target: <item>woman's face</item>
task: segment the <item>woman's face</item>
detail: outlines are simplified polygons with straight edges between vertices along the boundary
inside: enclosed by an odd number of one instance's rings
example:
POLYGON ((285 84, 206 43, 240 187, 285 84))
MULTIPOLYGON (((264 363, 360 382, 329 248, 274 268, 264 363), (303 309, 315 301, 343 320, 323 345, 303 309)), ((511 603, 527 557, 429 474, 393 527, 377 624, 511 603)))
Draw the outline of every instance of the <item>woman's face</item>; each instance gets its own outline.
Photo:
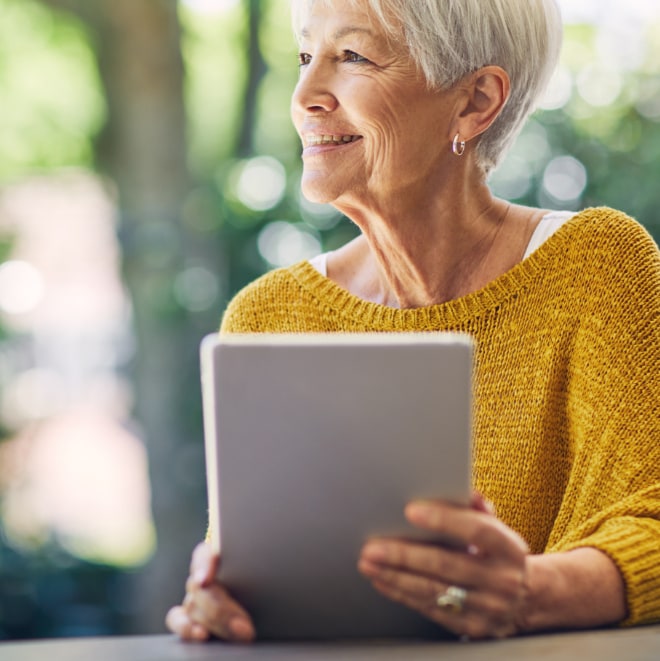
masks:
POLYGON ((312 201, 344 204, 378 198, 385 192, 391 195, 418 186, 429 186, 441 173, 450 156, 450 120, 457 96, 452 91, 440 92, 429 89, 403 44, 393 42, 367 11, 344 0, 336 0, 330 8, 326 3, 311 2, 305 18, 300 53, 300 77, 292 98, 292 118, 303 144, 303 193, 312 201))

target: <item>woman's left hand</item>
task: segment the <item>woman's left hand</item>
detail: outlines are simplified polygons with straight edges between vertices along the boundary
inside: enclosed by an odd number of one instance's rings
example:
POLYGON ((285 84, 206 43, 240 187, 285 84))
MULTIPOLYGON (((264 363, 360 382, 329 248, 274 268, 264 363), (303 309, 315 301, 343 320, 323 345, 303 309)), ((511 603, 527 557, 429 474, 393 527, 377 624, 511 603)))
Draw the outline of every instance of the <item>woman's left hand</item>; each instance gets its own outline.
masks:
POLYGON ((358 567, 378 591, 387 597, 417 611, 460 636, 466 636, 471 639, 501 638, 513 635, 519 631, 526 594, 526 565, 529 549, 520 536, 497 519, 480 496, 475 495, 471 507, 462 507, 439 501, 415 501, 406 507, 405 516, 415 526, 458 542, 457 547, 390 539, 371 539, 362 549, 358 567))

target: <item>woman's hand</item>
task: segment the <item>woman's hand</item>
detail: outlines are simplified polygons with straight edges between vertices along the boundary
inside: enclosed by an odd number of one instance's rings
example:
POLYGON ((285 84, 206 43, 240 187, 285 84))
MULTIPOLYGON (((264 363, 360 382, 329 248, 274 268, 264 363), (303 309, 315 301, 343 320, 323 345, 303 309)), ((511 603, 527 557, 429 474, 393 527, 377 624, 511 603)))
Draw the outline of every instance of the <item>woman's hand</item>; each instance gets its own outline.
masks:
POLYGON ((390 539, 372 539, 363 546, 358 568, 382 594, 415 610, 457 634, 474 639, 507 637, 518 632, 527 590, 526 584, 527 546, 520 536, 497 519, 481 497, 476 495, 470 509, 438 501, 417 501, 408 505, 405 511, 407 519, 415 526, 456 540, 460 546, 453 547, 390 539))
POLYGON ((228 593, 224 587, 217 581, 216 576, 220 561, 219 555, 213 553, 209 544, 202 542, 193 551, 189 577, 186 583, 186 594, 181 606, 172 607, 166 615, 166 626, 185 641, 206 641, 212 636, 235 642, 251 642, 255 636, 255 630, 249 615, 228 593))

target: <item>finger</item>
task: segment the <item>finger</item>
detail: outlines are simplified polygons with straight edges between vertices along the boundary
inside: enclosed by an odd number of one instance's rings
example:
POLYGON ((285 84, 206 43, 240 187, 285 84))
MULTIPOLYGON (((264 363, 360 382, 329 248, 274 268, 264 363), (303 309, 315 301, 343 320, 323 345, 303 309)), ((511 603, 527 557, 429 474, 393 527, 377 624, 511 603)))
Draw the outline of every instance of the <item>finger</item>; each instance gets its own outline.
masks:
POLYGON ((427 596, 443 585, 458 585, 481 595, 484 608, 494 613, 511 610, 511 604, 519 604, 525 591, 524 555, 521 567, 516 563, 493 565, 489 560, 481 557, 427 545, 420 545, 399 540, 372 540, 364 546, 358 564, 359 571, 369 579, 392 583, 404 590, 411 585, 416 585, 420 596, 427 596), (407 576, 413 577, 408 582, 407 576))
POLYGON ((371 584, 378 592, 389 599, 405 606, 420 613, 431 620, 451 631, 459 635, 464 633, 465 622, 466 616, 453 613, 434 608, 428 602, 424 603, 420 601, 413 595, 389 583, 379 581, 375 581, 371 584))
POLYGON ((470 502, 470 507, 475 510, 478 511, 496 516, 496 511, 495 507, 493 503, 487 500, 478 492, 473 492, 470 502))
POLYGON ((498 559, 519 558, 530 550, 521 537, 498 519, 492 516, 466 508, 439 501, 414 501, 405 508, 406 517, 414 525, 442 535, 447 535, 464 543, 466 547, 475 547, 479 552, 498 559))
POLYGON ((378 581, 373 581, 373 587, 384 596, 420 613, 437 624, 459 635, 475 640, 480 640, 486 638, 503 638, 515 634, 515 628, 510 620, 491 621, 475 608, 474 596, 470 605, 468 605, 469 596, 464 610, 458 613, 438 607, 437 604, 423 603, 418 600, 416 596, 391 584, 378 581))
POLYGON ((256 633, 250 617, 247 613, 227 592, 220 584, 214 584, 207 588, 194 588, 189 591, 184 602, 184 607, 191 620, 201 625, 214 635, 222 639, 240 642, 248 642, 254 640, 256 633))
POLYGON ((448 584, 431 577, 414 574, 396 569, 374 565, 362 560, 359 565, 360 571, 374 583, 388 586, 394 590, 405 594, 416 601, 418 605, 417 609, 422 610, 425 605, 428 610, 437 607, 437 597, 447 589, 448 584))
POLYGON ((427 544, 419 544, 399 540, 375 539, 367 542, 361 551, 359 569, 372 578, 377 571, 385 571, 389 569, 399 569, 447 583, 455 583, 469 588, 494 583, 495 572, 490 567, 485 566, 482 559, 473 555, 427 544))
POLYGON ((206 628, 199 624, 192 621, 182 606, 174 606, 167 613, 165 622, 168 629, 184 640, 202 642, 208 640, 210 633, 206 628))
POLYGON ((190 567, 190 575, 199 586, 206 587, 212 583, 216 577, 220 562, 220 556, 212 550, 211 545, 206 542, 201 542, 193 550, 190 567))
POLYGON ((388 586, 395 591, 406 595, 417 603, 416 610, 430 612, 438 608, 438 597, 444 594, 450 585, 459 585, 467 590, 467 595, 464 602, 463 610, 479 612, 484 618, 496 623, 505 622, 510 623, 513 619, 513 613, 512 602, 508 595, 485 591, 478 588, 472 589, 465 584, 454 583, 439 581, 431 577, 411 573, 395 569, 378 567, 372 568, 362 563, 360 569, 372 582, 388 586))

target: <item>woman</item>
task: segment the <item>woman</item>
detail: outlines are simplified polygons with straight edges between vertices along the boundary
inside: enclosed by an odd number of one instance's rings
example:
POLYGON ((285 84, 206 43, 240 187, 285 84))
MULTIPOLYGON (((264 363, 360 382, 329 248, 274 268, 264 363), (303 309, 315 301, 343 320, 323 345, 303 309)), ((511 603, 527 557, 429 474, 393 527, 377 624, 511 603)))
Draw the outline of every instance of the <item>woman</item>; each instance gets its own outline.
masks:
MULTIPOLYGON (((300 78, 292 100, 292 117, 303 144, 303 192, 309 200, 330 203, 357 223, 362 235, 336 252, 264 276, 241 292, 230 305, 223 320, 223 332, 466 331, 477 339, 474 483, 478 492, 471 508, 458 508, 442 501, 410 503, 405 514, 415 526, 461 539, 462 550, 391 540, 372 540, 363 547, 357 567, 377 590, 460 635, 476 638, 503 637, 531 631, 647 622, 660 619, 660 379, 660 259, 657 246, 636 222, 611 209, 592 209, 573 215, 512 205, 491 195, 485 177, 502 157, 543 88, 555 64, 561 39, 560 17, 553 0, 299 0, 293 3, 300 44, 300 78)), ((251 640, 257 634, 249 617, 214 578, 219 561, 203 543, 195 550, 184 604, 168 613, 168 626, 185 639, 201 640, 213 635, 232 640, 251 640)))

